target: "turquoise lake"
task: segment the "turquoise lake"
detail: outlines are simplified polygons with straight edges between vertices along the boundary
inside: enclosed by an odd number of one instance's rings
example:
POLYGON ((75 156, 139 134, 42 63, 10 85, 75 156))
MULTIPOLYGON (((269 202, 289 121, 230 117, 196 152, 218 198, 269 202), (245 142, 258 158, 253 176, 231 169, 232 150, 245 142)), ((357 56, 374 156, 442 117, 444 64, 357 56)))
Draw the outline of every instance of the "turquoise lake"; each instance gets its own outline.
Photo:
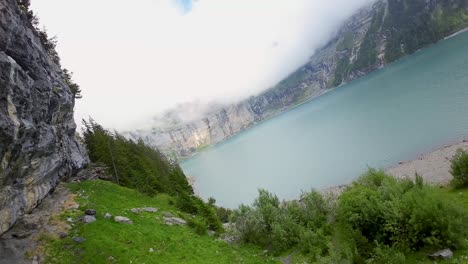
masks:
POLYGON ((395 165, 400 161, 411 159, 420 154, 468 136, 468 33, 463 33, 420 51, 397 62, 312 100, 251 128, 180 163, 185 173, 196 178, 196 190, 203 198, 214 197, 219 205, 234 208, 241 203, 251 203, 257 195, 257 188, 265 188, 284 199, 297 198, 302 191, 324 188, 348 183, 366 171, 367 167, 384 168, 395 165))

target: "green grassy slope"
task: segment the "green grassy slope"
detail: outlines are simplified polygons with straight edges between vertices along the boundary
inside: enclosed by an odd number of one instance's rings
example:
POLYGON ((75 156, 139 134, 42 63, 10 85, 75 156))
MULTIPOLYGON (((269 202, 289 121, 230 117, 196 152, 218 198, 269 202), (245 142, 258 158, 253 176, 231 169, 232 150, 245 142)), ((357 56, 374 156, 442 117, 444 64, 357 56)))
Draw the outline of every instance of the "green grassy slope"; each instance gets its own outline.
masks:
POLYGON ((162 211, 170 212, 188 220, 191 216, 177 211, 170 196, 164 195, 150 197, 133 190, 122 187, 109 182, 96 180, 70 184, 68 186, 76 195, 76 200, 80 205, 79 209, 74 211, 66 211, 59 217, 64 221, 69 217, 75 218, 84 215, 84 210, 90 208, 95 209, 97 221, 89 224, 74 223, 69 236, 63 239, 46 238, 46 263, 147 263, 279 263, 276 259, 265 255, 262 249, 248 246, 240 246, 230 245, 223 241, 216 241, 215 237, 197 235, 192 229, 186 226, 169 226, 163 223, 162 211), (112 219, 105 219, 104 214, 108 212, 114 216, 118 215, 129 217, 135 224, 129 225, 117 223, 112 219), (156 213, 143 212, 136 215, 128 210, 139 207, 155 207, 160 210, 156 213), (80 236, 86 239, 84 243, 79 244, 71 240, 75 236, 80 236), (154 252, 150 252, 150 248, 154 248, 154 252))

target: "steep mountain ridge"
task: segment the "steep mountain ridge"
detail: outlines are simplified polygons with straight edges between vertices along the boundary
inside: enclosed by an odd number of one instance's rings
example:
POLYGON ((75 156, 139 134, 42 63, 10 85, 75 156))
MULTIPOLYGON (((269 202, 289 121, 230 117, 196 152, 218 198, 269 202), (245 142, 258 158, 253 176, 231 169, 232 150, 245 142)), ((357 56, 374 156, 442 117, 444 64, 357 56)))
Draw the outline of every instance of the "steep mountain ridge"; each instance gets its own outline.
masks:
POLYGON ((57 61, 54 61, 50 54, 41 41, 40 36, 33 26, 24 7, 19 5, 15 0, 0 0, 0 162, 0 235, 9 229, 20 216, 28 213, 56 186, 60 178, 71 175, 88 162, 87 154, 75 136, 76 126, 73 119, 74 97, 70 85, 57 61))
POLYGON ((127 132, 128 137, 142 138, 145 142, 158 148, 172 158, 186 158, 207 146, 217 143, 253 125, 307 100, 318 96, 341 84, 351 81, 428 45, 434 43, 455 32, 468 26, 468 0, 380 0, 369 6, 360 10, 347 21, 328 44, 316 52, 307 63, 274 87, 238 103, 224 106, 206 114, 198 120, 187 122, 171 122, 172 126, 161 129, 154 128, 127 132))

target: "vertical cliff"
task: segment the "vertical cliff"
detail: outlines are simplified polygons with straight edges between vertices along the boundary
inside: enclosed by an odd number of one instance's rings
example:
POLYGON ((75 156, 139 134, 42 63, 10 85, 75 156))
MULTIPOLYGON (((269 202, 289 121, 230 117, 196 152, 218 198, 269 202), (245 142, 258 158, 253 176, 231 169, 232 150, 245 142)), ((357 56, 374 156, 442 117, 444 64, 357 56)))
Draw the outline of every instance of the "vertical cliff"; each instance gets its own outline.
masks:
POLYGON ((78 169, 84 166, 88 160, 85 152, 75 137, 76 126, 73 118, 74 98, 60 65, 52 60, 50 54, 41 41, 38 33, 31 24, 24 8, 19 7, 15 0, 0 0, 0 234, 8 230, 18 217, 32 210, 56 185, 60 178, 71 175, 78 169))

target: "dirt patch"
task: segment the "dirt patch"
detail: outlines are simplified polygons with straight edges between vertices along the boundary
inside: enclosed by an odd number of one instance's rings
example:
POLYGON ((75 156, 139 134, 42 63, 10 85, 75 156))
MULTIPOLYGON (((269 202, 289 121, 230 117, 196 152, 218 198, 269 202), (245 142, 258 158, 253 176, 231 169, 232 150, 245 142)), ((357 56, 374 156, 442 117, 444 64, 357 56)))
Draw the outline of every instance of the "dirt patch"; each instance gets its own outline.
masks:
POLYGON ((59 214, 65 209, 70 209, 77 206, 73 196, 62 182, 56 188, 54 192, 47 196, 30 214, 26 214, 8 231, 0 237, 0 264, 9 264, 16 263, 21 264, 26 263, 43 263, 43 258, 44 248, 43 243, 44 239, 52 237, 57 238, 62 234, 71 228, 67 223, 59 220, 59 214), (37 262, 33 262, 34 258, 37 262))

